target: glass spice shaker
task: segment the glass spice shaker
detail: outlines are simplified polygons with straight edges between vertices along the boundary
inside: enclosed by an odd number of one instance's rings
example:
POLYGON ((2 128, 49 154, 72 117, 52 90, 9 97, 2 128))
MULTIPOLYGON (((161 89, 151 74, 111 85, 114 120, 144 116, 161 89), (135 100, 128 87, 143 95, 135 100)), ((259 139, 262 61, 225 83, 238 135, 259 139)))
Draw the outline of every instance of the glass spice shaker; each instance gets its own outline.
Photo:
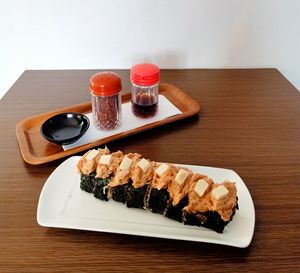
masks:
POLYGON ((122 104, 121 99, 121 92, 122 88, 121 79, 119 75, 113 72, 108 72, 95 73, 90 79, 90 91, 92 104, 93 116, 95 126, 99 129, 106 130, 110 130, 115 128, 119 126, 121 122, 121 108, 122 104))
POLYGON ((130 77, 132 85, 132 99, 131 97, 132 105, 132 110, 135 115, 139 117, 145 118, 154 116, 157 111, 158 105, 158 92, 160 76, 160 72, 159 67, 153 64, 147 63, 143 63, 132 66, 130 74, 130 77))

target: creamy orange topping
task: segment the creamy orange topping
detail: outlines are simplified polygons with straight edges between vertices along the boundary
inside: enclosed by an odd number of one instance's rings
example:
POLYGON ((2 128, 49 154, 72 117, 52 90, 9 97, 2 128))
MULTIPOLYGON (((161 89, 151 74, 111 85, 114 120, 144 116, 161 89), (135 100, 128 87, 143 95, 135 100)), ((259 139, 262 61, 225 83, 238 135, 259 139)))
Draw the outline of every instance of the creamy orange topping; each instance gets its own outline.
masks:
POLYGON ((178 173, 180 169, 183 169, 189 172, 188 176, 184 182, 185 183, 180 184, 173 180, 168 185, 168 191, 172 200, 172 205, 175 206, 181 201, 181 199, 185 197, 188 193, 189 185, 191 181, 191 179, 193 175, 192 171, 186 168, 181 168, 177 168, 177 173, 178 173))
POLYGON ((96 171, 96 178, 106 178, 110 176, 111 174, 115 173, 123 158, 123 153, 120 151, 118 151, 111 154, 112 157, 111 162, 109 165, 107 165, 102 164, 98 161, 100 160, 100 156, 98 159, 96 171))
POLYGON ((122 171, 118 165, 115 175, 112 180, 109 184, 110 187, 114 187, 120 185, 122 185, 128 183, 128 182, 131 177, 132 170, 136 167, 135 166, 140 158, 141 158, 141 155, 136 153, 131 153, 124 155, 126 156, 133 161, 132 162, 131 166, 127 169, 123 170, 122 171))
POLYGON ((212 205, 210 194, 213 183, 213 180, 204 175, 200 174, 193 174, 193 175, 190 182, 188 193, 189 202, 187 206, 183 209, 189 213, 205 212, 211 209, 212 205), (209 185, 206 191, 201 198, 197 193, 196 193, 194 189, 197 183, 200 179, 202 179, 206 181, 209 185))
POLYGON ((98 149, 99 153, 96 157, 90 160, 89 160, 86 158, 88 155, 92 150, 90 150, 83 155, 77 164, 77 170, 82 173, 86 175, 88 175, 92 173, 96 170, 98 160, 101 155, 109 154, 111 152, 107 149, 98 149))
MULTIPOLYGON (((177 173, 176 167, 175 166, 171 164, 167 164, 169 167, 167 171, 165 171, 160 177, 154 170, 154 174, 152 182, 152 186, 160 190, 168 187, 169 183, 171 183, 174 179, 177 173)), ((162 164, 166 164, 164 163, 155 163, 155 169, 156 169, 162 164)))
POLYGON ((212 202, 211 206, 211 210, 218 212, 223 220, 225 221, 229 221, 232 215, 232 210, 236 207, 237 203, 236 196, 237 198, 237 192, 236 188, 235 183, 228 181, 223 181, 225 182, 219 184, 215 184, 212 186, 212 190, 221 185, 225 186, 229 192, 227 196, 222 199, 218 200, 216 200, 211 194, 211 202, 212 202))
POLYGON ((147 184, 147 182, 151 181, 153 177, 155 165, 155 162, 150 162, 150 166, 148 170, 144 173, 142 169, 138 166, 138 162, 140 161, 140 158, 133 168, 132 171, 131 178, 133 182, 133 184, 132 184, 134 188, 139 188, 147 184))

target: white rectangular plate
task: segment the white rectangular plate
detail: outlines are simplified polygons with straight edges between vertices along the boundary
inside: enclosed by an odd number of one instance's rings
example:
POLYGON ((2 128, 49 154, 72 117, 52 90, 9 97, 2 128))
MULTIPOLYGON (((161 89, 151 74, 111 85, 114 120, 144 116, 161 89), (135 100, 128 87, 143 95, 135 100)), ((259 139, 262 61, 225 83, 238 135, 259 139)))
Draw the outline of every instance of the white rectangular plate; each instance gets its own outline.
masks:
POLYGON ((180 164, 180 166, 189 168, 194 172, 205 174, 212 178, 216 182, 221 182, 227 179, 236 183, 239 201, 239 207, 232 221, 225 227, 224 232, 220 234, 206 228, 186 225, 167 218, 161 215, 140 209, 128 208, 122 204, 111 200, 107 202, 96 199, 93 195, 83 191, 80 188, 80 176, 77 172, 76 165, 80 157, 76 156, 69 158, 56 168, 46 181, 40 195, 37 212, 37 221, 40 226, 86 230, 155 237, 173 239, 213 243, 233 246, 238 247, 247 247, 251 242, 254 230, 255 220, 255 214, 253 202, 249 192, 246 186, 238 174, 231 170, 218 168, 206 167, 180 164))

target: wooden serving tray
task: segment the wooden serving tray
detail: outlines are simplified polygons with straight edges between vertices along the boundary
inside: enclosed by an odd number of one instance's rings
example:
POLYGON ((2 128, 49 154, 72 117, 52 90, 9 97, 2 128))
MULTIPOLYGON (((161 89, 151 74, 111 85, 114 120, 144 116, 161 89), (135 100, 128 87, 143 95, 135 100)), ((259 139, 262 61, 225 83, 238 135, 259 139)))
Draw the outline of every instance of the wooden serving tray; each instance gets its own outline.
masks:
MULTIPOLYGON (((170 84, 160 84, 158 93, 163 95, 183 113, 173 116, 172 116, 160 121, 149 124, 111 136, 101 139, 92 142, 69 150, 64 151, 62 146, 49 142, 43 138, 40 132, 40 127, 46 120, 54 115, 65 112, 77 112, 85 114, 92 111, 91 102, 87 102, 55 110, 45 113, 27 118, 19 122, 16 127, 16 133, 21 153, 25 162, 35 165, 41 164, 74 154, 109 142, 121 138, 156 127, 197 114, 200 110, 199 104, 180 89, 170 84)), ((122 96, 122 103, 129 102, 132 94, 128 93, 122 96)))

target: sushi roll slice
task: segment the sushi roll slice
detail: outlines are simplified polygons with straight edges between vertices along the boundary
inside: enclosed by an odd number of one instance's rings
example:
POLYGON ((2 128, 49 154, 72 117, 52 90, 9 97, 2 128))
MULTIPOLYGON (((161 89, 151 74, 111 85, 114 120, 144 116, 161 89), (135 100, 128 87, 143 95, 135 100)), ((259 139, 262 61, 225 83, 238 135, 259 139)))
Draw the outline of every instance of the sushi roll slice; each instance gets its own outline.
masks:
POLYGON ((126 202, 126 206, 129 207, 145 209, 145 196, 147 196, 150 183, 153 177, 155 162, 151 162, 148 160, 144 158, 140 159, 139 159, 135 165, 132 170, 131 179, 132 182, 127 189, 126 202))
POLYGON ((145 199, 145 207, 154 213, 164 214, 167 206, 170 195, 168 191, 168 185, 170 184, 177 174, 176 167, 170 164, 162 163, 156 163, 155 169, 151 185, 147 196, 145 199))
POLYGON ((109 187, 109 191, 112 197, 112 199, 118 202, 126 203, 127 193, 128 189, 132 183, 131 177, 132 171, 137 163, 138 159, 142 156, 136 153, 129 153, 124 156, 121 163, 120 164, 117 168, 115 175, 111 181, 108 185, 109 187))
POLYGON ((89 193, 92 193, 94 188, 95 182, 96 170, 97 166, 97 162, 100 156, 105 154, 109 154, 109 150, 107 149, 93 149, 84 154, 81 158, 77 164, 77 169, 80 173, 81 177, 80 186, 81 189, 89 193))
POLYGON ((172 219, 177 221, 182 222, 182 209, 188 205, 188 193, 190 181, 193 174, 191 170, 184 168, 177 168, 178 171, 175 177, 168 186, 168 190, 170 197, 165 213, 165 216, 172 219))
POLYGON ((211 194, 212 206, 210 210, 205 214, 207 218, 203 226, 214 230, 220 233, 222 233, 226 225, 232 220, 235 213, 238 208, 237 197, 237 192, 236 188, 235 183, 228 181, 221 182, 223 183, 213 185, 211 194))
POLYGON ((198 174, 195 174, 188 194, 189 202, 187 206, 183 210, 183 217, 184 223, 190 225, 203 226, 211 229, 219 233, 223 232, 225 226, 231 221, 236 209, 238 208, 237 203, 237 199, 235 183, 228 181, 226 181, 220 184, 214 184, 210 178, 199 178, 198 174))
POLYGON ((113 176, 121 162, 123 158, 123 153, 120 151, 118 151, 113 153, 100 155, 99 159, 97 163, 96 174, 94 181, 94 190, 93 188, 94 197, 99 198, 97 199, 108 201, 109 197, 109 190, 108 185, 112 179, 113 176))

